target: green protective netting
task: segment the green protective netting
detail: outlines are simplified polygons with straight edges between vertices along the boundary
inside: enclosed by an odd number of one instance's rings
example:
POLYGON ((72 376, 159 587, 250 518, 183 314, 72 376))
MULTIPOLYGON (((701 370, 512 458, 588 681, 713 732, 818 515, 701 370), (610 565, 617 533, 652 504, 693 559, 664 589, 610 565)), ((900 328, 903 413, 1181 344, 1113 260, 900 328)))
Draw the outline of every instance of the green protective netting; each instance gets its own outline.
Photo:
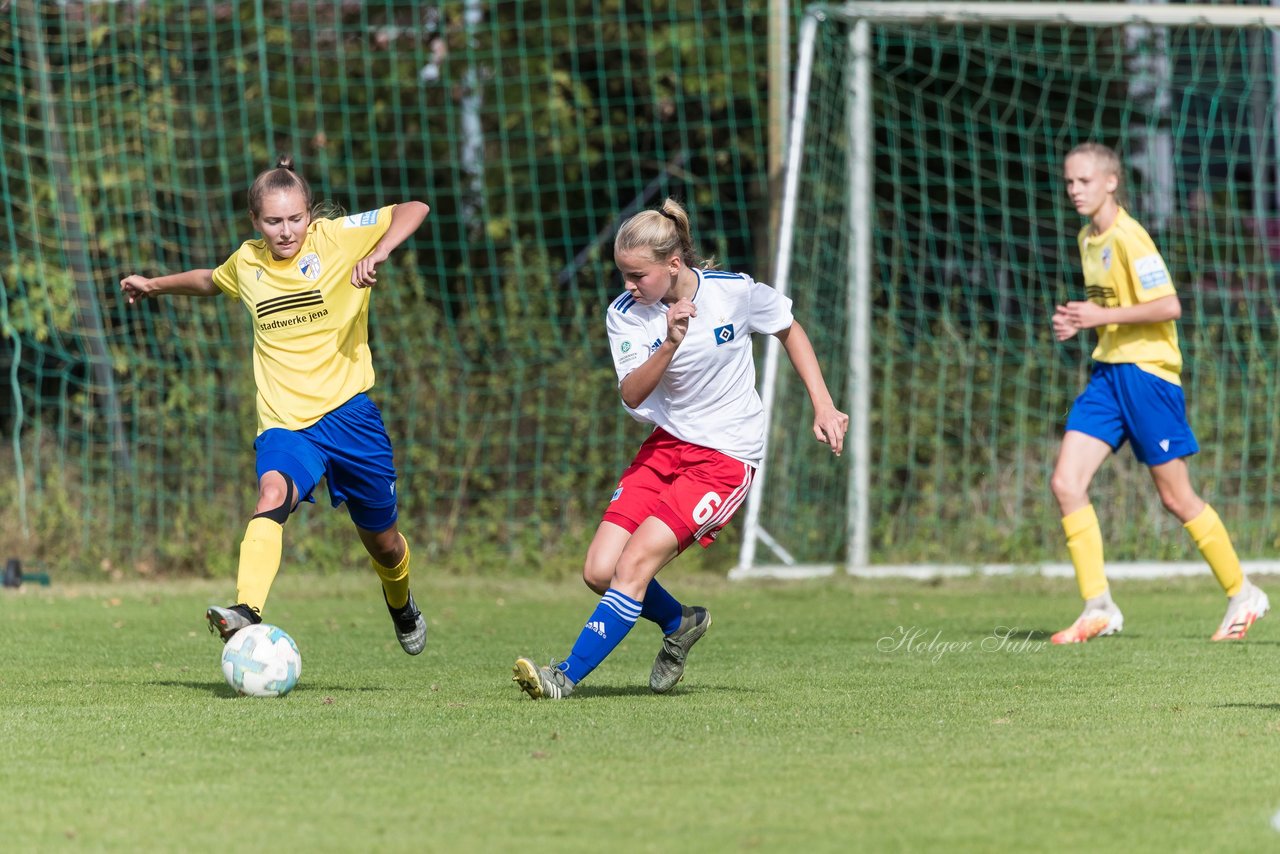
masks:
MULTIPOLYGON (((1085 296, 1075 236, 1083 223, 1068 203, 1061 177, 1063 155, 1075 144, 1092 139, 1117 147, 1127 164, 1131 212, 1147 226, 1173 273, 1185 310, 1179 325, 1190 419, 1203 449, 1191 462, 1192 483, 1221 513, 1243 557, 1265 557, 1277 553, 1276 425, 1280 416, 1276 314, 1280 225, 1277 198, 1275 33, 1264 30, 1070 26, 1057 22, 1034 25, 871 25, 874 118, 872 315, 871 319, 870 554, 871 563, 1032 563, 1067 559, 1049 480, 1067 410, 1086 381, 1093 333, 1060 345, 1053 340, 1049 321, 1056 303, 1085 296)), ((850 25, 833 17, 819 25, 804 145, 791 282, 799 316, 823 316, 815 341, 820 352, 845 353, 848 243, 850 25)), ((795 418, 804 390, 783 370, 762 507, 763 526, 800 562, 842 561, 846 550, 847 483, 825 475, 830 464, 795 418)), ((1146 472, 1125 449, 1104 466, 1092 488, 1110 559, 1195 558, 1195 550, 1176 519, 1162 508, 1146 472)), ((844 365, 832 364, 831 387, 844 388, 844 365)), ((762 547, 758 561, 775 559, 762 547)))
MULTIPOLYGON (((380 272, 371 321, 379 402, 397 450, 403 523, 419 554, 464 565, 533 566, 590 536, 620 471, 646 432, 620 408, 603 328, 604 308, 621 287, 611 265, 611 238, 619 215, 674 195, 687 202, 703 252, 763 279, 768 260, 767 2, 559 2, 73 2, 0 2, 0 196, 4 204, 0 316, 1 488, 6 495, 0 541, 7 551, 53 567, 113 572, 222 571, 231 565, 255 492, 252 473, 253 407, 249 320, 233 300, 173 297, 129 308, 117 297, 120 277, 218 265, 251 233, 244 194, 255 173, 290 151, 317 194, 353 212, 411 198, 433 206, 427 224, 380 272)), ((362 554, 344 513, 308 510, 289 526, 289 563, 352 562, 362 554)))

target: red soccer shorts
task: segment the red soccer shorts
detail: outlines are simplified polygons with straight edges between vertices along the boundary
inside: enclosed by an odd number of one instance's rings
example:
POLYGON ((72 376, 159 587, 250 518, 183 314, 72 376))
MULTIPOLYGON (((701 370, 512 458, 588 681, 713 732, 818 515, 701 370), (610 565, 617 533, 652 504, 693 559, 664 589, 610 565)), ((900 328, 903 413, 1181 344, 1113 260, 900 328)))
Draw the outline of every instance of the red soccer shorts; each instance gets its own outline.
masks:
POLYGON ((603 519, 633 533, 646 518, 655 517, 664 522, 676 534, 681 552, 696 540, 705 548, 711 544, 745 499, 753 479, 754 467, 714 450, 682 441, 657 428, 642 445, 633 462, 624 472, 603 519))

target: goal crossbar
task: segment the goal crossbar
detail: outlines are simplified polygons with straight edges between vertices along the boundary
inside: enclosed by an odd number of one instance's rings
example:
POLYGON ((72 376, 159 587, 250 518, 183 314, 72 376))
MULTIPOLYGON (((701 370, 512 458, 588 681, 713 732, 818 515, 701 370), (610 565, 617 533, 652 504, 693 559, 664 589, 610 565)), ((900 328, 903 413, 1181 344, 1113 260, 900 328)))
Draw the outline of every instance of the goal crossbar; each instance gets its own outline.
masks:
POLYGON ((850 22, 863 20, 872 23, 904 23, 935 22, 957 24, 999 24, 1060 23, 1078 26, 1113 26, 1137 23, 1153 25, 1222 28, 1280 28, 1280 9, 1258 6, 1224 6, 1209 4, 1163 5, 1138 5, 1127 3, 947 2, 851 2, 842 4, 813 4, 806 9, 806 16, 838 18, 850 22))
MULTIPOLYGON (((849 171, 850 233, 847 298, 850 322, 848 403, 849 407, 847 549, 843 568, 847 574, 874 577, 897 574, 894 567, 874 567, 869 564, 869 520, 870 344, 872 221, 870 206, 873 134, 870 24, 935 22, 959 25, 1020 24, 1056 24, 1091 27, 1139 25, 1248 29, 1280 30, 1280 8, 1205 5, 1137 5, 1128 3, 852 2, 840 4, 816 3, 807 7, 801 24, 790 125, 788 129, 773 286, 785 296, 789 289, 804 137, 818 25, 831 18, 850 24, 850 71, 848 132, 850 136, 849 171)), ((765 529, 760 520, 768 453, 767 447, 745 510, 744 535, 737 566, 729 574, 729 578, 799 578, 834 574, 837 564, 800 564, 765 529), (755 564, 759 545, 769 549, 777 563, 755 564)), ((766 344, 761 383, 767 436, 770 430, 778 376, 779 344, 771 335, 766 344)), ((943 574, 971 573, 974 567, 942 567, 943 574)), ((1065 572, 1069 565, 1043 566, 1042 573, 1065 572)), ((1118 578, 1127 571, 1125 565, 1113 564, 1118 578)), ((1150 563, 1129 564, 1146 573, 1150 563)), ((938 572, 925 567, 926 578, 938 572)))

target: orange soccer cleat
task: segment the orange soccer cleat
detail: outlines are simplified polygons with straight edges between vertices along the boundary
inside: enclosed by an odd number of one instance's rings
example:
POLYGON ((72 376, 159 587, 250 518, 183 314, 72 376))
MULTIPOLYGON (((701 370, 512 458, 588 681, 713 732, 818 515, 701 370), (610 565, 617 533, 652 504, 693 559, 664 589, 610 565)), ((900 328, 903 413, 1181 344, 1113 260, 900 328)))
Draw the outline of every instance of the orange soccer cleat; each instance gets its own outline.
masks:
POLYGON ((1124 622, 1122 613, 1114 607, 1110 609, 1088 609, 1069 627, 1052 635, 1051 642, 1055 644, 1082 643, 1094 638, 1122 632, 1124 622))
POLYGON ((1269 610, 1269 599, 1262 590, 1246 580, 1246 588, 1229 600, 1228 609, 1218 629, 1210 639, 1214 641, 1244 639, 1250 627, 1258 620, 1265 616, 1269 610))

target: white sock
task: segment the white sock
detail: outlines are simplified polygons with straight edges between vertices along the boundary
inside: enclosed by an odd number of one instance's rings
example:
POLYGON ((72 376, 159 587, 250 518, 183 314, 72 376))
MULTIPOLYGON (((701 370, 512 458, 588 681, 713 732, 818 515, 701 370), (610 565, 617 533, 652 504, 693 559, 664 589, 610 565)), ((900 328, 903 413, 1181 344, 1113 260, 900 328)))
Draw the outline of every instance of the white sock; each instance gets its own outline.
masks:
POLYGON ((1116 606, 1111 596, 1109 587, 1102 594, 1096 597, 1086 600, 1085 607, 1085 611, 1092 610, 1112 611, 1116 610, 1116 606))
POLYGON ((1235 596, 1229 597, 1229 605, 1234 604, 1243 597, 1251 593, 1253 588, 1251 581, 1246 576, 1239 591, 1235 596))

